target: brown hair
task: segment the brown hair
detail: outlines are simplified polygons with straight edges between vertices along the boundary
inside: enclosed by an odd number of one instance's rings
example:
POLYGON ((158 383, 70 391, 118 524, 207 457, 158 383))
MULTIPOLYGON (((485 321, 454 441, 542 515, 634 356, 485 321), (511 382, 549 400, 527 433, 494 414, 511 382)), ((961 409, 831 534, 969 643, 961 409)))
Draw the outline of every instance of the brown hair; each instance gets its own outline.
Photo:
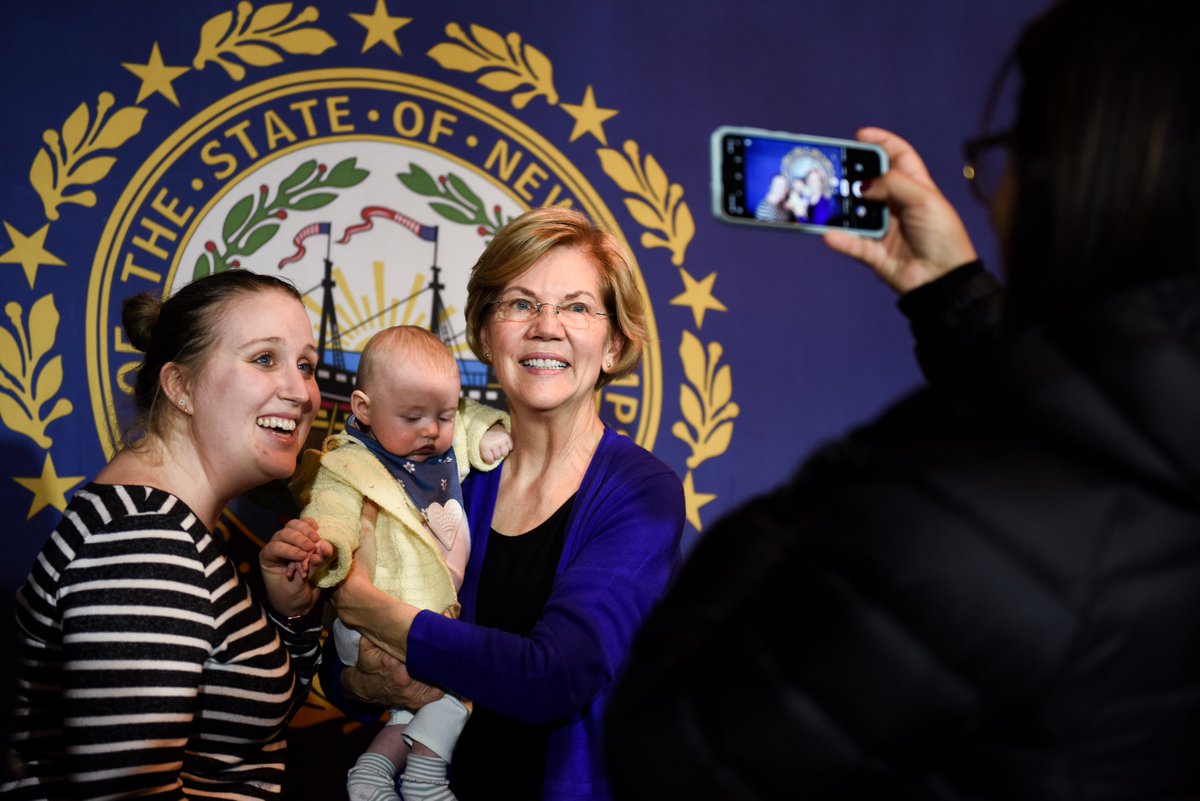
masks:
POLYGON ((1044 318, 1127 287, 1196 269, 1200 261, 1200 160, 1195 153, 1200 137, 1200 108, 1195 95, 1200 73, 1190 26, 1177 23, 1177 5, 1151 0, 1131 14, 1127 4, 1106 0, 1064 0, 1029 25, 1012 54, 1022 79, 1012 143, 1015 206, 1006 249, 1010 309, 1019 320, 1044 318))
POLYGON ((640 362, 647 336, 646 319, 643 297, 637 286, 629 254, 613 234, 597 226, 584 213, 560 207, 544 207, 526 212, 511 221, 498 232, 472 269, 468 285, 468 297, 465 311, 468 343, 481 362, 490 363, 481 346, 480 333, 492 309, 492 303, 509 283, 522 275, 540 259, 553 249, 576 249, 589 258, 598 269, 601 299, 617 336, 623 340, 621 352, 611 371, 601 371, 596 384, 598 388, 633 372, 640 362))
POLYGON ((122 306, 122 323, 131 344, 145 355, 137 374, 133 394, 135 418, 125 432, 125 442, 136 444, 146 432, 161 436, 164 432, 164 423, 160 375, 165 364, 174 363, 193 375, 201 369, 217 337, 227 308, 235 299, 263 292, 281 292, 300 302, 301 296, 292 284, 272 276, 259 274, 243 269, 232 269, 193 281, 165 300, 151 293, 141 293, 126 299, 122 306))

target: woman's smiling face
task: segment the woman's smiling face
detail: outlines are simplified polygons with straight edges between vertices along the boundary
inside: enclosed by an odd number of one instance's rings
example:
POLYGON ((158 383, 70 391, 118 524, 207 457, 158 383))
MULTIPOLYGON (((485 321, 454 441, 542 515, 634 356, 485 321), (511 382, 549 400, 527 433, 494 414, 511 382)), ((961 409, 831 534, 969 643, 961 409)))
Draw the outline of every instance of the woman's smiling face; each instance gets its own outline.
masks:
POLYGON ((620 354, 620 341, 607 317, 596 316, 588 328, 568 328, 550 304, 563 304, 574 301, 585 303, 594 310, 607 312, 601 293, 598 268, 581 251, 571 248, 556 248, 549 251, 521 275, 509 282, 498 295, 499 301, 519 297, 547 305, 531 319, 523 322, 499 320, 493 314, 482 328, 481 339, 510 405, 515 410, 522 408, 540 411, 575 410, 578 404, 594 404, 593 394, 598 377, 620 354))
POLYGON ((233 299, 221 314, 219 335, 198 374, 189 382, 188 405, 191 416, 191 433, 209 479, 235 495, 273 479, 287 478, 293 471, 321 401, 315 378, 317 354, 308 314, 297 300, 279 291, 263 291, 233 299))

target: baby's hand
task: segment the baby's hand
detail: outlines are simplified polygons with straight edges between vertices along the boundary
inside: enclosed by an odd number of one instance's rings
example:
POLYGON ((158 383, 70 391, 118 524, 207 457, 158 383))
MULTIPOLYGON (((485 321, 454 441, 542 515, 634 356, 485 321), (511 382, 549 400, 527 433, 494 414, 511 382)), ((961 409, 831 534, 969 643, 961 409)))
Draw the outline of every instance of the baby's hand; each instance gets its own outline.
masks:
POLYGON ((303 561, 295 562, 289 562, 285 572, 285 577, 289 580, 298 575, 303 579, 308 581, 310 568, 308 556, 303 561))
POLYGON ((332 555, 332 546, 318 536, 315 521, 310 518, 291 520, 273 536, 260 553, 260 562, 264 569, 279 573, 289 582, 298 576, 304 580, 308 580, 311 567, 323 565, 332 555))
POLYGON ((511 436, 501 423, 496 423, 483 434, 480 443, 480 453, 482 460, 488 464, 494 464, 509 454, 514 446, 511 436))
POLYGON ((305 614, 313 609, 321 591, 307 581, 309 566, 323 564, 333 556, 333 546, 318 536, 316 520, 309 518, 291 520, 266 543, 259 553, 260 566, 270 605, 279 613, 288 617, 305 614))

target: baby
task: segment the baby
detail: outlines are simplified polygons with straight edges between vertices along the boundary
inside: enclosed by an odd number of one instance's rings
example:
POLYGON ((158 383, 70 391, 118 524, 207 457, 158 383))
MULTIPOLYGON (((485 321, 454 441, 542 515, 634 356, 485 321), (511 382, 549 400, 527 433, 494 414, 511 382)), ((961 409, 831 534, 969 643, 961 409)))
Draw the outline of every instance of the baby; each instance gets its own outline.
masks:
MULTIPOLYGON (((344 434, 328 436, 302 516, 316 519, 320 537, 334 545, 334 555, 310 577, 321 586, 334 586, 346 577, 363 532, 374 528, 375 555, 372 579, 376 587, 418 607, 454 616, 460 611, 457 600, 469 554, 470 536, 463 508, 460 481, 471 468, 489 470, 512 449, 505 413, 460 398, 460 375, 450 350, 428 330, 404 325, 376 333, 363 350, 344 434)), ((454 799, 445 780, 450 756, 470 712, 460 699, 447 695, 415 712, 392 709, 389 722, 348 773, 347 785, 350 801, 396 800, 395 774, 406 765, 401 787, 406 799, 454 799)), ((337 620, 332 629, 340 660, 349 665, 356 664, 360 635, 337 620)))

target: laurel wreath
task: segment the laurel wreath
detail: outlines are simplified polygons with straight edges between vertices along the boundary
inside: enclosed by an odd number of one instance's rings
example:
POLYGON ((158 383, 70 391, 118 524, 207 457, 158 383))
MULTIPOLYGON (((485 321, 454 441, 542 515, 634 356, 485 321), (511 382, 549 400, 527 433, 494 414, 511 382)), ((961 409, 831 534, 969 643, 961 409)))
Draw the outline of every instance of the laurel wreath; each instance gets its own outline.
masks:
POLYGON ((271 66, 283 62, 282 52, 293 54, 318 55, 336 45, 336 41, 322 29, 298 27, 319 19, 319 11, 313 6, 306 7, 291 21, 286 20, 293 7, 292 2, 266 5, 255 11, 249 2, 241 2, 237 4, 236 19, 233 12, 224 12, 210 19, 202 27, 199 48, 192 65, 202 71, 207 63, 214 63, 223 68, 232 80, 241 81, 247 72, 242 65, 225 58, 229 56, 255 67, 271 66))
MULTIPOLYGON (((88 187, 104 180, 117 160, 111 155, 141 131, 147 111, 134 105, 114 110, 115 96, 101 92, 94 115, 85 103, 76 108, 58 131, 48 129, 28 175, 49 221, 57 221, 64 203, 93 208, 98 198, 88 187)), ((51 295, 45 295, 26 311, 15 301, 4 306, 13 331, 0 327, 0 418, 9 429, 24 434, 48 452, 54 441, 47 433, 49 424, 74 412, 68 398, 53 400, 63 381, 62 356, 47 357, 55 345, 60 318, 51 295)), ((243 81, 249 67, 265 67, 283 62, 283 54, 319 55, 337 44, 325 30, 306 26, 319 18, 317 9, 309 5, 292 18, 293 3, 272 3, 255 10, 249 2, 238 2, 236 10, 215 15, 202 25, 199 46, 191 64, 197 71, 216 63, 232 81, 243 81)), ((318 209, 334 201, 339 191, 356 185, 368 176, 349 158, 327 171, 314 160, 301 165, 271 191, 264 187, 238 201, 223 220, 221 244, 211 243, 193 269, 195 278, 235 266, 270 241, 289 212, 318 209)), ((511 93, 510 102, 518 111, 540 96, 552 107, 559 104, 551 60, 515 33, 503 36, 484 26, 450 24, 444 29, 451 41, 435 45, 427 54, 445 69, 476 75, 478 84, 494 92, 511 93)), ((705 343, 685 329, 679 351, 687 383, 680 383, 680 419, 671 432, 689 447, 688 475, 706 461, 727 451, 739 407, 732 401, 732 368, 720 363, 724 351, 718 342, 705 343)), ((680 266, 695 234, 695 223, 680 185, 671 182, 653 155, 642 158, 637 143, 630 139, 621 150, 597 148, 602 169, 626 195, 625 208, 642 228, 641 246, 670 250, 672 264, 680 266)), ((498 207, 489 211, 461 177, 452 173, 434 178, 414 164, 397 177, 408 189, 431 199, 429 207, 451 222, 475 226, 480 236, 492 236, 505 222, 498 207)), ((327 701, 314 694, 293 724, 307 727, 342 716, 327 701)))
POLYGON ((641 243, 645 248, 666 247, 672 252, 672 264, 679 266, 683 264, 685 250, 695 234, 695 222, 688 205, 682 201, 683 189, 679 184, 670 183, 657 160, 651 155, 640 161, 638 144, 630 139, 624 145, 625 156, 610 148, 600 148, 598 152, 603 170, 623 191, 638 196, 625 198, 625 205, 631 216, 643 227, 664 233, 663 238, 647 231, 642 234, 641 243))
POLYGON ((710 342, 706 349, 695 335, 684 329, 679 353, 690 385, 680 384, 680 405, 684 420, 674 423, 672 433, 691 447, 692 455, 685 461, 689 469, 694 469, 705 461, 726 451, 732 438, 733 420, 740 412, 738 405, 732 402, 732 383, 731 368, 727 365, 717 366, 724 351, 720 343, 710 342))
POLYGON ((558 95, 553 83, 553 69, 550 61, 538 48, 522 43, 520 35, 512 31, 505 37, 488 28, 473 24, 469 26, 470 36, 456 23, 449 23, 445 29, 447 36, 459 43, 439 43, 426 53, 445 69, 470 73, 482 72, 477 80, 480 85, 497 92, 511 92, 520 87, 531 87, 511 96, 513 108, 522 109, 535 97, 544 96, 550 105, 558 104, 558 95))
MULTIPOLYGON (((59 131, 47 130, 30 171, 30 182, 41 199, 47 220, 58 221, 63 203, 94 207, 97 197, 91 190, 71 191, 97 183, 107 176, 117 159, 104 151, 116 151, 140 131, 147 111, 132 105, 110 113, 115 98, 108 92, 100 94, 94 118, 86 104, 79 105, 59 131)), ((215 63, 235 82, 244 79, 247 66, 262 67, 282 63, 284 54, 319 55, 337 44, 325 30, 307 25, 320 18, 316 7, 307 6, 292 18, 292 3, 272 3, 257 9, 244 0, 235 9, 211 17, 202 26, 193 66, 198 70, 215 63)), ((210 242, 194 268, 195 278, 235 266, 270 241, 289 212, 319 208, 335 200, 338 189, 352 187, 367 176, 348 159, 326 173, 308 161, 271 192, 266 187, 238 201, 225 218, 220 245, 210 242)), ((43 297, 31 310, 29 333, 20 327, 21 308, 11 303, 6 308, 19 336, 4 330, 0 340, 0 387, 13 394, 0 396, 0 416, 11 429, 26 433, 44 448, 52 441, 44 434, 49 423, 71 412, 71 402, 61 398, 43 418, 40 410, 61 387, 61 359, 56 356, 38 372, 37 365, 55 343, 58 313, 46 314, 43 297)), ((509 94, 513 108, 522 109, 538 96, 554 107, 559 101, 549 57, 514 32, 504 36, 484 26, 450 23, 444 30, 451 41, 437 44, 426 53, 444 69, 479 75, 476 82, 490 90, 509 94)), ((628 140, 620 151, 605 146, 597 149, 602 169, 627 196, 623 201, 631 217, 645 229, 639 241, 644 248, 667 248, 676 267, 682 264, 696 226, 680 185, 671 182, 653 155, 642 156, 636 141, 628 140)), ((689 469, 727 450, 738 409, 732 401, 732 381, 728 365, 718 365, 723 349, 714 341, 705 348, 696 336, 685 330, 680 352, 688 384, 681 384, 680 405, 683 420, 672 426, 672 433, 690 447, 689 469)), ((430 207, 446 220, 475 226, 480 236, 490 236, 505 222, 496 208, 489 212, 464 180, 453 173, 435 178, 411 164, 410 171, 397 176, 409 189, 431 199, 430 207)))
POLYGON ((41 199, 47 219, 53 221, 59 220, 59 205, 71 202, 89 208, 96 204, 96 193, 88 190, 69 195, 65 194, 70 187, 95 184, 106 176, 116 162, 115 156, 95 156, 98 151, 115 150, 140 131, 146 111, 136 107, 122 108, 106 119, 106 115, 116 101, 112 94, 103 91, 99 96, 95 118, 91 116, 87 103, 79 105, 63 125, 61 134, 51 129, 43 133, 44 146, 36 155, 29 174, 31 184, 41 199))
POLYGON ((69 399, 59 398, 45 416, 40 416, 41 409, 61 388, 63 376, 62 356, 55 355, 43 364, 43 360, 54 346, 60 317, 51 294, 36 300, 29 311, 27 328, 23 321, 24 311, 18 302, 9 302, 5 307, 5 313, 12 325, 13 331, 0 326, 0 388, 9 394, 0 393, 0 419, 11 429, 29 436, 40 447, 48 450, 54 442, 46 433, 47 426, 52 422, 71 413, 73 407, 69 399))
POLYGON ((512 219, 502 216, 500 205, 495 205, 491 211, 494 216, 490 218, 484 203, 463 178, 453 173, 434 178, 430 173, 414 163, 409 163, 409 173, 400 173, 396 176, 405 187, 422 197, 438 197, 439 201, 429 201, 429 207, 442 217, 452 222, 473 226, 481 237, 492 237, 498 229, 512 219))
POLYGON ((275 236, 280 226, 275 220, 286 220, 290 212, 315 210, 325 206, 337 199, 340 190, 356 186, 369 176, 369 171, 356 167, 356 158, 352 157, 339 162, 330 171, 315 159, 304 162, 272 190, 262 184, 257 193, 249 194, 239 200, 230 210, 223 221, 221 245, 211 241, 205 243, 205 251, 198 259, 193 271, 193 279, 241 266, 240 257, 247 257, 255 253, 275 236))

